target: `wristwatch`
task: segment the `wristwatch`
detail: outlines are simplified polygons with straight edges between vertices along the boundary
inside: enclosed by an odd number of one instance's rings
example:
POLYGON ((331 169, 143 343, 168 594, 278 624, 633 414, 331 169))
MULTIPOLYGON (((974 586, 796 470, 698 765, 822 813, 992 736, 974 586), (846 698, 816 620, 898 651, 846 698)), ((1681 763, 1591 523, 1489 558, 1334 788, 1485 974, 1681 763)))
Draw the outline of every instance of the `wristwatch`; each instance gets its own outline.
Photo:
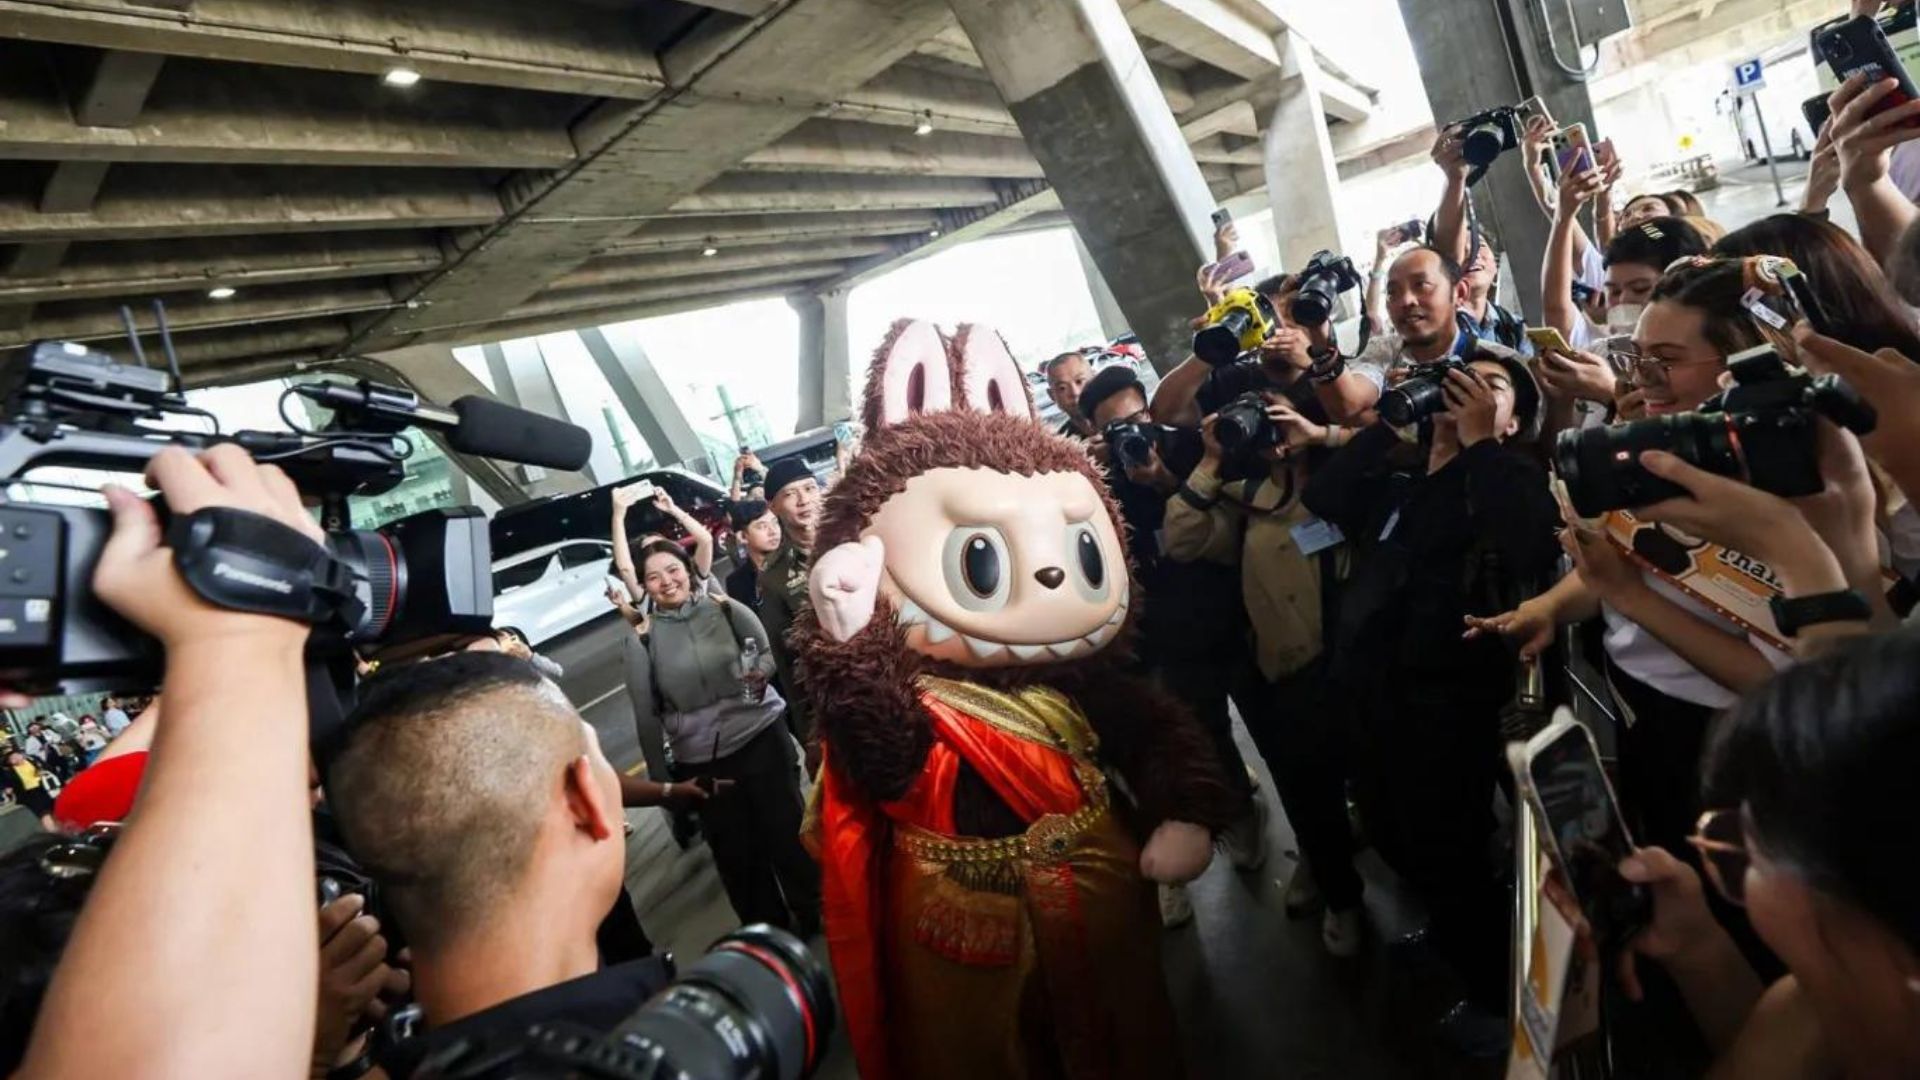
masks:
POLYGON ((1849 589, 1792 598, 1777 594, 1770 599, 1769 604, 1776 626, 1783 635, 1790 638, 1806 627, 1823 623, 1865 621, 1871 619, 1871 609, 1868 602, 1856 589, 1849 589))

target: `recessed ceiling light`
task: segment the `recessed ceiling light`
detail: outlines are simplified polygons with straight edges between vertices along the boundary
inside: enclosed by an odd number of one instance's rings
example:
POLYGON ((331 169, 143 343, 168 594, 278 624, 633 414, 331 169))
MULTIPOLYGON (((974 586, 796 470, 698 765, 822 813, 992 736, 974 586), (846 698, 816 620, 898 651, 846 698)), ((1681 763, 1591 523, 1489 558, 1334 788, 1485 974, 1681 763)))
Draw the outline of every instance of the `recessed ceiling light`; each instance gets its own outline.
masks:
POLYGON ((929 110, 918 122, 914 130, 916 135, 921 136, 926 136, 931 134, 934 130, 931 113, 929 110))
POLYGON ((236 294, 236 290, 232 287, 228 286, 219 286, 209 290, 208 297, 214 300, 223 300, 231 298, 236 294))
POLYGON ((383 76, 383 82, 389 86, 403 88, 412 86, 418 83, 422 77, 418 71, 404 66, 397 66, 387 70, 383 76))
POLYGON ((928 236, 931 239, 938 239, 942 234, 942 230, 938 228, 935 228, 929 231, 928 236))
POLYGON ((701 250, 703 257, 715 257, 719 252, 717 247, 710 245, 701 250))

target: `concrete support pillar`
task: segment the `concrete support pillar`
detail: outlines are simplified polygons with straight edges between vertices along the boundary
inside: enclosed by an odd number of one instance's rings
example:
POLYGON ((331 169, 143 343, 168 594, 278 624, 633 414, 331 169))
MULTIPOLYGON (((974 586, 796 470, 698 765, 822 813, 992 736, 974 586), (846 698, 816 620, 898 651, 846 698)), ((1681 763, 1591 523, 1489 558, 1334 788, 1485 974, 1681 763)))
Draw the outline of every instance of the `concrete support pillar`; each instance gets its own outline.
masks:
POLYGON ((824 389, 826 374, 825 339, 825 304, 820 296, 810 293, 798 293, 787 296, 787 301, 796 313, 799 325, 799 348, 797 370, 798 406, 795 427, 795 434, 819 428, 825 424, 824 389))
POLYGON ((800 349, 798 369, 799 409, 794 432, 798 434, 852 418, 852 376, 847 307, 848 289, 818 294, 804 293, 788 296, 788 302, 794 309, 800 320, 800 349))
POLYGON ((709 461, 700 440, 640 344, 629 334, 610 339, 599 327, 587 327, 577 333, 659 464, 679 464, 695 472, 715 475, 715 464, 709 461))
POLYGON ((1324 112, 1321 85, 1327 77, 1319 68, 1310 45, 1299 34, 1288 31, 1275 41, 1283 63, 1283 79, 1279 99, 1262 134, 1263 164, 1282 268, 1299 269, 1319 250, 1343 251, 1338 218, 1339 175, 1324 112))
MULTIPOLYGON (((1559 125, 1584 122, 1597 139, 1606 135, 1594 129, 1591 100, 1584 84, 1571 79, 1553 62, 1544 32, 1524 0, 1457 0, 1444 4, 1423 0, 1398 0, 1437 125, 1442 126, 1495 106, 1516 104, 1535 94, 1542 97, 1559 125)), ((1473 192, 1480 222, 1512 260, 1512 278, 1502 278, 1501 298, 1505 306, 1537 315, 1540 310, 1540 269, 1550 224, 1533 199, 1516 152, 1504 154, 1473 192)), ((1554 35, 1562 44, 1574 40, 1563 6, 1547 4, 1545 17, 1554 20, 1554 35)))
POLYGON ((512 405, 519 406, 520 400, 504 356, 504 351, 498 342, 482 345, 482 351, 496 395, 502 400, 512 405))
MULTIPOLYGON (((558 419, 567 419, 568 415, 536 339, 524 338, 498 343, 505 376, 503 398, 518 407, 558 419)), ((537 466, 516 466, 523 476, 529 492, 537 497, 573 489, 557 486, 552 472, 537 466)))
POLYGON ((1190 322, 1199 302, 1192 283, 1195 268, 1210 257, 1212 196, 1117 0, 948 0, 1046 175, 1155 367, 1164 372, 1190 355, 1190 322))
POLYGON ((1101 330, 1109 342, 1127 333, 1129 326, 1125 316, 1086 244, 1077 231, 1071 231, 1085 280, 1092 298, 1101 330))

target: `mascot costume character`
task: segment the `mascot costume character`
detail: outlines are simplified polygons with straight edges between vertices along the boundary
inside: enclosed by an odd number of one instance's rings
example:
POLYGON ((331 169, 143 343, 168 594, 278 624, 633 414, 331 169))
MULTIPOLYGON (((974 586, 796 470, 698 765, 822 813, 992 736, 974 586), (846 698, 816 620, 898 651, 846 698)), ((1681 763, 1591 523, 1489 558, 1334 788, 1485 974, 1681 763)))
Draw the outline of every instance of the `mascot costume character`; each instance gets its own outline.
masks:
POLYGON ((864 1080, 1171 1077, 1184 1071, 1162 972, 1154 883, 1191 880, 1211 859, 1213 834, 1246 814, 1245 797, 1227 785, 1207 734, 1186 709, 1128 670, 1128 642, 1138 609, 1118 512, 1082 447, 1042 429, 1017 365, 994 330, 964 325, 950 341, 928 322, 896 322, 873 362, 863 408, 865 443, 827 499, 809 583, 811 604, 791 636, 827 748, 808 833, 822 861, 827 939, 859 1066, 864 1080))

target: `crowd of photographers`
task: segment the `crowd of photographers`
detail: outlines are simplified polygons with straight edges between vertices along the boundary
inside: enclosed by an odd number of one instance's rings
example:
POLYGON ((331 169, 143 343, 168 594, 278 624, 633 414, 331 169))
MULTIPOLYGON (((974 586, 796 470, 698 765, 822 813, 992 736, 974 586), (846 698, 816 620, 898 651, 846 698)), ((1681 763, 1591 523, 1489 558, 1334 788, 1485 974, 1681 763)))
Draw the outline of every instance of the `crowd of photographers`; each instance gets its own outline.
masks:
MULTIPOLYGON (((1920 631, 1901 628, 1920 566, 1920 211, 1894 178, 1895 149, 1920 143, 1920 101, 1883 108, 1894 86, 1851 79, 1832 96, 1802 208, 1726 232, 1686 192, 1630 193, 1613 155, 1548 162, 1553 124, 1541 115, 1448 125, 1432 151, 1446 184, 1431 220, 1390 224, 1366 273, 1334 254, 1247 286, 1201 270, 1193 354, 1148 390, 1131 366, 1069 351, 1045 363, 1047 393, 1104 473, 1123 512, 1144 605, 1137 659, 1206 723, 1238 783, 1260 787, 1233 734, 1236 713, 1273 782, 1219 842, 1238 870, 1262 866, 1271 797, 1293 828, 1302 858, 1285 887, 1288 915, 1317 915, 1327 952, 1353 958, 1370 937, 1357 851, 1376 850, 1429 916, 1417 942, 1455 992, 1434 1019, 1439 1039, 1472 1056, 1504 1055, 1510 1040, 1513 785, 1504 747, 1540 729, 1553 701, 1581 699, 1617 760, 1613 786, 1639 848, 1615 869, 1653 901, 1610 958, 1640 1029, 1677 1033, 1651 1053, 1737 1077, 1920 1076, 1920 885, 1909 834, 1920 817, 1920 631), (1477 224, 1472 183, 1506 149, 1519 152, 1550 229, 1537 312, 1501 301, 1498 239, 1477 224), (1853 203, 1858 237, 1827 219, 1834 195, 1853 203), (1362 312, 1357 335, 1335 331, 1343 306, 1362 312), (1715 587, 1738 574, 1750 606, 1715 587)), ((672 979, 625 896, 624 807, 695 811, 739 920, 817 932, 819 871, 797 840, 802 782, 818 768, 812 720, 799 710, 784 632, 802 603, 822 490, 803 464, 742 458, 733 477, 734 572, 715 579, 713 537, 663 493, 616 492, 613 521, 625 675, 651 778, 621 775, 526 642, 503 633, 425 662, 368 669, 349 723, 309 748, 301 623, 212 604, 182 577, 150 504, 116 487, 94 591, 165 649, 164 701, 110 714, 111 746, 36 724, 0 780, 51 831, 0 859, 0 1067, 31 1075, 443 1076, 526 1050, 494 1041, 558 1022, 611 1031, 672 979), (629 543, 625 515, 643 497, 688 535, 629 543)), ((227 445, 159 453, 147 474, 177 518, 244 509, 286 543, 321 535, 287 476, 227 445)), ((750 938, 735 989, 811 968, 780 939, 750 938)), ((652 1034, 693 1058, 713 1002, 687 998, 652 1034)), ((804 1010, 767 1038, 817 1059, 820 1018, 804 1010)), ((1164 888, 1167 924, 1193 918, 1184 890, 1164 888)), ((1216 236, 1223 260, 1239 246, 1230 222, 1216 236)))

